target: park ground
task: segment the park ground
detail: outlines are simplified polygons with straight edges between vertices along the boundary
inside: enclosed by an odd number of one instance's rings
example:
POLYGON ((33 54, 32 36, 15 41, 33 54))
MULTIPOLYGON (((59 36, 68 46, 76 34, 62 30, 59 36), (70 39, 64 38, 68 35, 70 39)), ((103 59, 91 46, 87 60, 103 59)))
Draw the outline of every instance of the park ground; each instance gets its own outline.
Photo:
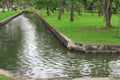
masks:
MULTIPOLYGON (((81 78, 73 79, 61 78, 57 78, 53 79, 55 78, 51 79, 35 79, 31 78, 27 78, 23 80, 120 80, 119 78, 114 79, 106 78, 81 78)), ((6 76, 2 75, 0 75, 0 80, 21 80, 21 78, 17 79, 10 78, 6 76)))
POLYGON ((87 13, 83 12, 82 15, 83 16, 79 16, 76 12, 75 15, 75 20, 74 22, 70 22, 69 12, 65 12, 62 17, 61 21, 58 21, 57 16, 58 16, 58 12, 54 12, 56 13, 51 13, 51 16, 47 16, 44 12, 43 15, 43 16, 47 21, 49 23, 52 25, 61 32, 74 41, 77 42, 85 43, 90 44, 120 44, 120 34, 119 32, 119 37, 116 37, 118 24, 118 16, 117 14, 113 14, 112 18, 111 23, 113 27, 109 29, 106 29, 105 26, 105 22, 103 16, 100 17, 99 18, 97 13, 93 14, 95 15, 93 17, 91 13, 87 13))
POLYGON ((8 11, 4 13, 0 12, 0 21, 7 19, 10 17, 14 16, 16 14, 20 13, 22 11, 17 10, 19 11, 8 11))
MULTIPOLYGON (((65 12, 62 17, 62 19, 63 20, 59 21, 57 19, 58 12, 52 13, 51 12, 51 16, 47 16, 45 12, 46 11, 43 11, 43 15, 42 15, 45 19, 47 21, 57 29, 61 32, 65 34, 67 36, 74 41, 86 43, 95 44, 120 44, 120 38, 115 36, 116 35, 116 31, 118 24, 118 15, 113 15, 111 22, 114 27, 110 29, 106 29, 105 27, 105 23, 103 19, 103 16, 99 17, 98 17, 96 13, 94 16, 91 16, 91 13, 82 13, 82 16, 78 16, 76 12, 75 16, 75 20, 74 22, 70 22, 69 19, 69 12, 65 12)), ((19 13, 21 11, 8 11, 4 13, 0 13, 0 21, 2 21, 14 15, 19 13)), ((120 79, 116 79, 102 78, 79 78, 77 79, 72 79, 75 80, 120 80, 120 79)), ((14 80, 10 78, 3 75, 0 75, 0 80, 14 80)), ((37 12, 39 13, 38 10, 37 12)), ((119 35, 120 37, 120 32, 119 35)))
MULTIPOLYGON (((118 44, 119 46, 120 42, 119 43, 120 39, 120 29, 119 32, 118 37, 116 37, 118 26, 118 19, 119 15, 117 14, 113 14, 111 21, 111 23, 113 27, 109 29, 106 29, 105 26, 105 22, 103 16, 100 17, 99 18, 97 12, 96 14, 95 12, 93 17, 91 13, 87 13, 83 12, 82 15, 83 16, 79 16, 76 12, 75 15, 75 20, 74 22, 70 22, 69 18, 70 18, 69 14, 70 14, 69 12, 65 12, 62 16, 62 18, 59 22, 57 15, 58 17, 58 11, 57 11, 53 13, 51 11, 51 15, 49 16, 48 17, 45 11, 42 11, 42 17, 50 24, 54 26, 57 30, 65 35, 72 40, 76 42, 91 44, 118 44)), ((4 13, 0 13, 0 21, 1 21, 7 18, 20 12, 21 11, 8 11, 4 13)), ((36 12, 40 15, 40 11, 37 11, 36 12)))

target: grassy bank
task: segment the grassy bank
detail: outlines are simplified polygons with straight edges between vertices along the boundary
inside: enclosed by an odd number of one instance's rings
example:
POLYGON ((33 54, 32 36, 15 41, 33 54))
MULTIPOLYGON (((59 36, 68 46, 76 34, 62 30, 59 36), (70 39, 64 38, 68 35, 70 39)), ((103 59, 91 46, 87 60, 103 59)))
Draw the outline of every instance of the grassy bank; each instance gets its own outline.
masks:
MULTIPOLYGON (((91 44, 120 44, 120 38, 116 38, 116 34, 117 30, 116 27, 114 27, 110 29, 109 30, 105 29, 105 22, 103 18, 103 16, 99 17, 98 17, 97 13, 96 15, 95 13, 93 17, 91 13, 82 13, 82 16, 78 16, 76 12, 75 16, 75 20, 74 22, 70 22, 69 19, 69 14, 70 14, 69 12, 65 12, 62 17, 61 21, 58 21, 57 16, 58 16, 58 12, 52 13, 51 12, 51 16, 47 16, 45 11, 43 11, 43 17, 52 25, 61 32, 74 41, 79 42, 91 44)), ((0 12, 0 21, 1 21, 20 12, 21 11, 8 11, 4 13, 0 12)), ((118 15, 113 15, 111 22, 113 26, 118 26, 118 15)), ((120 37, 120 33, 119 31, 119 35, 120 37)))
MULTIPOLYGON (((97 13, 96 15, 95 13, 93 17, 91 13, 82 13, 82 16, 78 16, 76 12, 75 16, 75 20, 74 22, 70 22, 69 19, 69 12, 65 12, 62 17, 61 21, 58 21, 57 16, 58 16, 58 12, 52 13, 51 16, 48 17, 44 11, 43 13, 43 17, 52 25, 61 32, 67 36, 74 41, 86 43, 91 44, 91 43, 94 44, 120 44, 120 38, 116 38, 116 33, 117 29, 116 28, 112 28, 108 30, 106 29, 105 28, 105 23, 103 17, 104 16, 98 17, 97 13)), ((113 26, 118 26, 118 15, 113 15, 111 22, 113 26)), ((119 35, 120 37, 120 32, 119 35)))
POLYGON ((10 78, 3 75, 0 75, 0 80, 14 80, 10 78))
POLYGON ((19 13, 21 11, 17 10, 19 11, 7 11, 3 13, 4 12, 0 12, 0 21, 1 21, 10 17, 14 15, 19 13))

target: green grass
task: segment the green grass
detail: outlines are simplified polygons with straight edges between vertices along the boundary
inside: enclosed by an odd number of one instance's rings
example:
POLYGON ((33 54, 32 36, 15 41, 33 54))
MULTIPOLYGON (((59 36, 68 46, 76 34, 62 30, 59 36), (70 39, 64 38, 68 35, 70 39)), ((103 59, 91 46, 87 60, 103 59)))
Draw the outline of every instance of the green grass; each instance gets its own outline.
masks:
MULTIPOLYGON (((82 16, 78 16, 76 12, 75 16, 75 20, 74 22, 70 22, 69 19, 69 12, 65 12, 65 14, 63 14, 61 21, 58 21, 57 16, 58 16, 58 12, 52 13, 51 12, 51 16, 47 16, 45 11, 43 11, 43 17, 52 25, 61 32, 71 39, 76 42, 79 42, 91 44, 120 44, 120 38, 116 38, 116 28, 108 29, 110 30, 105 29, 105 23, 103 17, 102 15, 102 17, 98 17, 97 14, 94 14, 94 16, 91 15, 91 13, 82 13, 82 16)), ((0 21, 1 21, 8 18, 9 17, 10 17, 20 12, 21 11, 8 11, 4 13, 0 12, 0 21)), ((113 26, 118 26, 118 15, 113 15, 112 18, 111 22, 113 26)), ((120 32, 119 35, 120 37, 120 32)))
POLYGON ((14 80, 10 78, 3 75, 0 75, 0 80, 14 80))
MULTIPOLYGON (((51 16, 48 17, 45 12, 44 10, 43 13, 43 17, 52 25, 61 32, 74 41, 79 42, 90 44, 120 44, 120 38, 116 38, 116 28, 114 28, 107 30, 105 27, 105 23, 103 17, 104 16, 98 17, 98 16, 96 13, 93 17, 91 13, 82 13, 82 16, 78 16, 76 12, 75 16, 75 20, 74 22, 70 22, 69 17, 69 12, 65 12, 62 17, 61 21, 58 21, 57 16, 58 16, 58 12, 52 13, 51 16)), ((113 26, 118 26, 118 15, 113 15, 112 18, 111 22, 113 26)), ((120 37, 120 32, 119 35, 120 37)))
POLYGON ((7 11, 3 13, 4 12, 0 12, 0 21, 1 21, 10 17, 14 15, 19 13, 21 11, 17 10, 19 11, 7 11))

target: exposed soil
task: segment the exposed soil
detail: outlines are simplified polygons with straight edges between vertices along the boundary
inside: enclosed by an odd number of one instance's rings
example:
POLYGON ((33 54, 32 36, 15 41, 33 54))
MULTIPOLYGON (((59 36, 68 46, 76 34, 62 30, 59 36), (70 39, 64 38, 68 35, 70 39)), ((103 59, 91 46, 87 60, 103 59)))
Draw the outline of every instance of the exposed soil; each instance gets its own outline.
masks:
POLYGON ((105 27, 93 26, 88 26, 86 27, 79 27, 81 28, 77 31, 83 32, 84 31, 97 31, 95 30, 100 31, 106 31, 117 30, 117 27, 113 27, 109 28, 109 29, 105 27))

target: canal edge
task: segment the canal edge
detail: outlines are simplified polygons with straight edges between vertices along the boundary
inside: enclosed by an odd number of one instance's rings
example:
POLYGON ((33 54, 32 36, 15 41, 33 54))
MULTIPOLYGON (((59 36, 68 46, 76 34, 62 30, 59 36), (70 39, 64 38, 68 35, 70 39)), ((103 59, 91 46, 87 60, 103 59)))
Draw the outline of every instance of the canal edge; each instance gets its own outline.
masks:
POLYGON ((53 28, 55 27, 51 25, 43 18, 41 18, 43 17, 39 15, 35 12, 31 11, 23 11, 7 19, 5 19, 5 20, 0 22, 0 26, 5 24, 8 23, 8 22, 22 14, 34 14, 38 16, 40 20, 41 21, 42 21, 45 26, 51 31, 60 42, 61 43, 68 49, 71 50, 77 51, 83 53, 108 53, 117 54, 115 53, 119 54, 120 52, 120 45, 116 45, 104 44, 88 44, 79 42, 75 42, 68 38, 68 37, 61 33, 55 28, 53 28))
MULTIPOLYGON (((67 37, 65 36, 61 33, 62 36, 67 37)), ((14 75, 15 76, 18 74, 14 75)), ((20 75, 19 77, 21 77, 20 75)), ((18 16, 19 16, 19 15, 18 14, 18 16)), ((17 17, 17 16, 16 15, 16 17, 17 17)), ((12 74, 12 76, 13 76, 13 75, 12 74)), ((22 79, 21 78, 21 80, 22 80, 22 79)))
MULTIPOLYGON (((58 31, 58 30, 53 27, 55 26, 50 25, 47 21, 36 13, 34 13, 38 16, 39 16, 40 19, 43 23, 56 37, 67 49, 72 50, 78 51, 82 53, 110 53, 115 54, 116 53, 120 53, 120 45, 115 45, 105 44, 107 45, 103 44, 88 44, 77 42, 75 42, 70 39, 66 36, 58 31)), ((29 13, 33 13, 35 12, 31 12, 29 13)))
POLYGON ((23 11, 19 13, 9 17, 8 18, 1 21, 0 22, 0 26, 4 25, 12 20, 20 15, 24 13, 23 11))
POLYGON ((14 80, 120 80, 120 78, 114 78, 102 77, 104 78, 100 77, 91 78, 89 77, 77 78, 71 79, 73 78, 34 78, 22 75, 23 74, 16 74, 2 69, 0 69, 0 75, 3 75, 10 78, 14 80))

